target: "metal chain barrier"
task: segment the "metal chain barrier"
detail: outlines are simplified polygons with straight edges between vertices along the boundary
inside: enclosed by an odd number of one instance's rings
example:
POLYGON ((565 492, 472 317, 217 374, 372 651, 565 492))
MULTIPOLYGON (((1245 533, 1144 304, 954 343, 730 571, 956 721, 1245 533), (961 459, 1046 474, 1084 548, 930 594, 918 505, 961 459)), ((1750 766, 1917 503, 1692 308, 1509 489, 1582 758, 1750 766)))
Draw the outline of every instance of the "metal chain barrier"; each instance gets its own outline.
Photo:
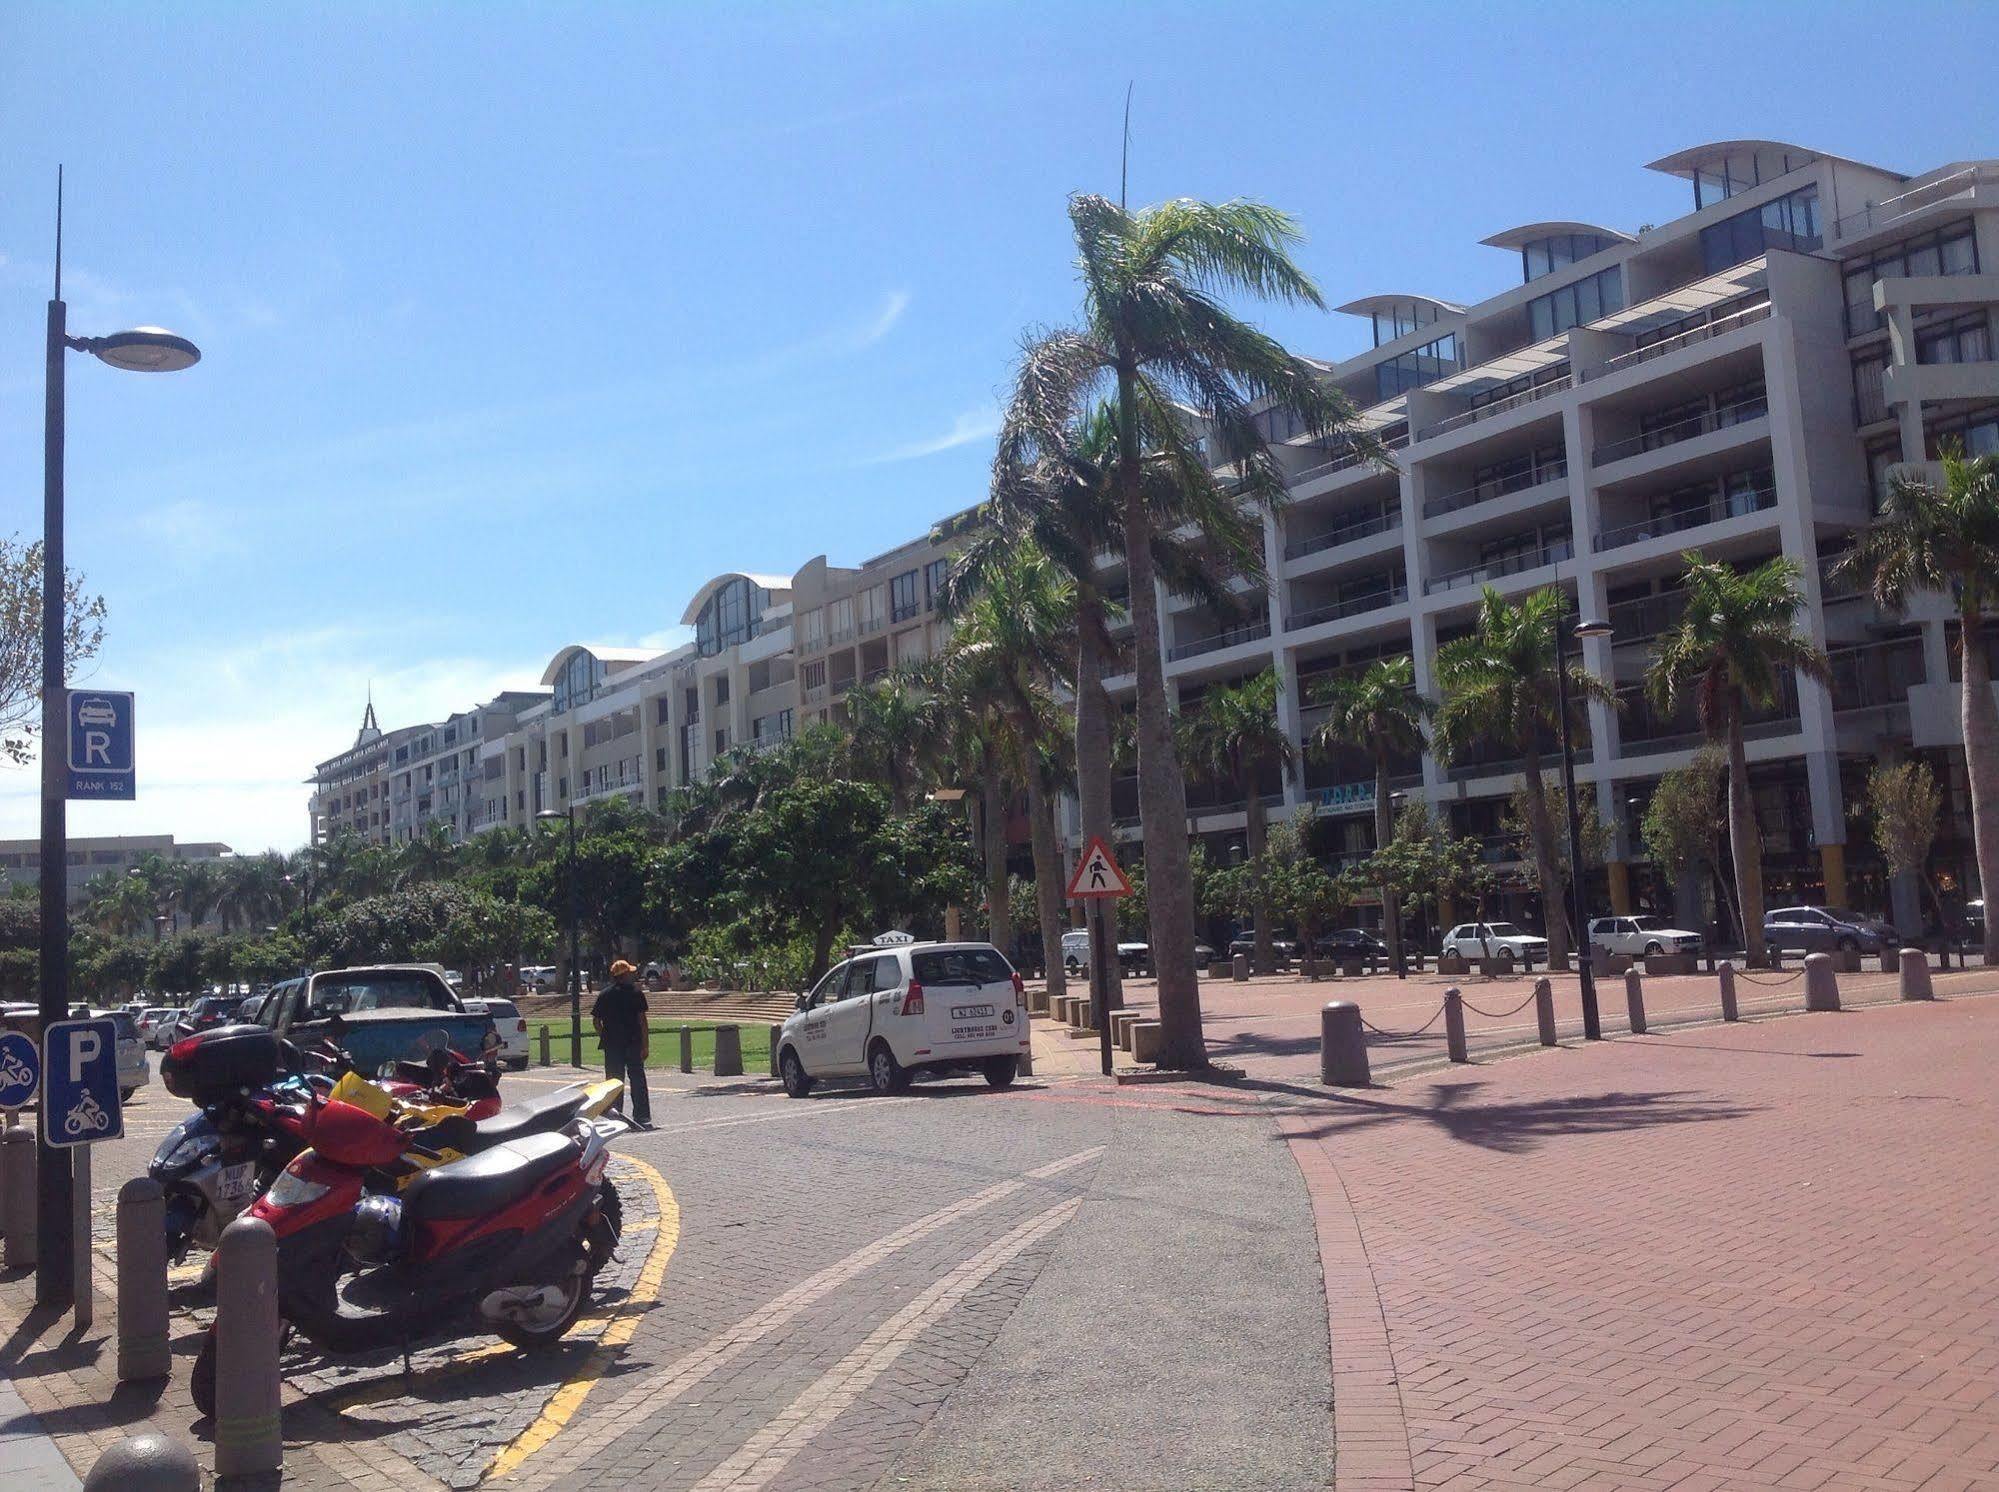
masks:
POLYGON ((1755 984, 1770 986, 1782 985, 1803 975, 1804 970, 1800 968, 1783 975, 1771 978, 1761 978, 1751 975, 1740 969, 1736 969, 1736 978, 1755 984))
POLYGON ((1423 1035, 1443 1016, 1444 1008, 1441 1001, 1436 1013, 1420 1027, 1411 1032, 1397 1032, 1378 1027, 1362 1016, 1361 1023, 1367 1030, 1386 1039, 1405 1040, 1423 1035))
POLYGON ((1491 1012, 1475 1005, 1468 1000, 1462 1000, 1464 1008, 1491 1019, 1504 1019, 1520 1013, 1533 1003, 1536 997, 1531 991, 1528 996, 1518 1005, 1505 1012, 1491 1012))

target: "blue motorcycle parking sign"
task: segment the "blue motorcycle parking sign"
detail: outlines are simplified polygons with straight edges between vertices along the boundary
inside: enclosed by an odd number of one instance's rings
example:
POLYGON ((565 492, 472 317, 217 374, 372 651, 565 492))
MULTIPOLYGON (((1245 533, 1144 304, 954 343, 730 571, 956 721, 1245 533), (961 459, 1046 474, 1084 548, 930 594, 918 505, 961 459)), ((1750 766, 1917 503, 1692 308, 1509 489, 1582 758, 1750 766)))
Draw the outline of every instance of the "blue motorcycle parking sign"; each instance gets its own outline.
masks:
POLYGON ((33 1102, 39 1087, 41 1059, 32 1039, 19 1032, 0 1033, 0 1109, 17 1109, 33 1102))
POLYGON ((122 1113, 117 1062, 117 1030, 112 1020, 102 1018, 54 1022, 45 1029, 43 1041, 44 1090, 41 1108, 43 1139, 51 1146, 68 1147, 119 1138, 122 1134, 122 1113))

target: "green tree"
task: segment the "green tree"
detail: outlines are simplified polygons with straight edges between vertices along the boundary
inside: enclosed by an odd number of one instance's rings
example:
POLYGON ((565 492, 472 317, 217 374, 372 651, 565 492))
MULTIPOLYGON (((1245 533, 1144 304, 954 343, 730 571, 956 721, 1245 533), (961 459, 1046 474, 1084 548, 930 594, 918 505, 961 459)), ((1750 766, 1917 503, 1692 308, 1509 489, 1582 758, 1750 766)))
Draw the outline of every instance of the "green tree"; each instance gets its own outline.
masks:
MULTIPOLYGON (((1691 921, 1696 917, 1697 888, 1690 881, 1703 867, 1715 870, 1719 881, 1718 827, 1724 820, 1727 759, 1719 749, 1710 744, 1702 747, 1688 764, 1662 773, 1641 821, 1641 835, 1652 861, 1675 882, 1681 913, 1691 921)), ((1740 923, 1739 905, 1730 915, 1740 923)))
POLYGON ((1913 936, 1921 932, 1919 888, 1929 884, 1924 873, 1940 821, 1943 794, 1928 765, 1916 759, 1892 764, 1877 764, 1870 773, 1866 790, 1874 837, 1896 887, 1895 921, 1913 936))
MULTIPOLYGON (((1999 600, 1999 462, 1991 454, 1967 459, 1958 448, 1943 452, 1941 485, 1901 476, 1891 483, 1882 515, 1863 535, 1835 573, 1861 581, 1884 609, 1900 613, 1917 593, 1932 592, 1948 596, 1957 611, 1962 682, 1960 704, 1975 851, 1981 888, 1987 897, 1999 883, 1999 709, 1993 700, 1988 612, 1999 600)), ((1985 918, 1985 960, 1999 965, 1999 919, 1985 918)))
MULTIPOLYGON (((1541 791, 1550 820, 1555 829, 1554 861, 1557 878, 1555 891, 1535 881, 1549 923, 1565 918, 1567 903, 1559 899, 1574 876, 1568 833, 1568 800, 1566 791, 1555 773, 1545 773, 1541 791)), ((1578 825, 1585 870, 1601 867, 1608 859, 1614 835, 1598 813, 1596 787, 1585 783, 1578 788, 1578 825)), ((1504 832, 1525 836, 1530 832, 1531 796, 1525 782, 1510 795, 1502 826, 1504 832)), ((1579 941, 1587 942, 1587 928, 1570 930, 1579 941)))
MULTIPOLYGON (((1196 773, 1232 786, 1244 796, 1246 853, 1251 862, 1263 855, 1267 836, 1267 810, 1263 800, 1262 781, 1268 772, 1287 773, 1298 755, 1278 716, 1278 703, 1282 685, 1274 669, 1267 669, 1235 685, 1210 688, 1194 710, 1182 712, 1179 735, 1182 760, 1196 773)), ((1275 970, 1275 938, 1269 909, 1252 901, 1254 965, 1259 974, 1275 970)))
MULTIPOLYGON (((1372 662, 1363 672, 1334 678, 1322 686, 1313 702, 1327 710, 1307 742, 1307 752, 1330 756, 1341 746, 1365 751, 1374 764, 1374 845, 1387 846, 1393 834, 1390 782, 1394 763, 1419 755, 1424 745, 1423 724, 1433 712, 1432 705, 1415 690, 1412 658, 1405 656, 1372 662)), ((1383 886, 1384 930, 1387 934, 1391 963, 1399 973, 1405 969, 1399 899, 1383 886)))
POLYGON ((1691 696, 1708 739, 1724 746, 1727 755, 1730 839, 1746 949, 1752 963, 1764 961, 1762 847, 1750 794, 1743 728, 1748 708, 1775 704, 1790 673, 1824 681, 1830 671, 1824 652, 1793 624, 1802 600, 1797 562, 1779 555, 1745 573, 1691 551, 1684 556, 1686 605, 1680 621, 1656 640, 1646 685, 1656 705, 1669 713, 1691 696))
POLYGON ((1426 907, 1436 909, 1444 902, 1471 902, 1478 908, 1478 921, 1483 921, 1484 900, 1493 887, 1494 877, 1478 839, 1453 835, 1437 822, 1425 801, 1412 800, 1404 804, 1388 843, 1376 850, 1358 870, 1363 881, 1389 888, 1400 899, 1404 915, 1419 915, 1426 907))
MULTIPOLYGON (((17 535, 0 539, 0 753, 19 766, 30 760, 39 730, 42 674, 43 549, 40 540, 23 544, 17 535)), ((65 573, 63 657, 65 682, 74 678, 78 667, 96 655, 102 641, 106 610, 102 598, 87 592, 77 571, 65 573)))
MULTIPOLYGON (((1436 714, 1435 747, 1444 760, 1462 755, 1483 741, 1517 753, 1527 794, 1527 824, 1536 880, 1548 902, 1547 933, 1552 968, 1567 967, 1566 922, 1559 913, 1566 884, 1559 870, 1555 825, 1548 806, 1542 772, 1542 757, 1557 729, 1557 636, 1570 607, 1563 592, 1546 586, 1513 605, 1489 586, 1482 593, 1471 633, 1441 646, 1435 664, 1441 703, 1436 714)), ((1615 702, 1614 689, 1578 663, 1567 672, 1571 699, 1615 702)))
POLYGON ((916 673, 905 669, 849 690, 843 699, 853 746, 854 776, 882 782, 889 790, 891 812, 905 813, 930 785, 948 739, 944 699, 916 673))

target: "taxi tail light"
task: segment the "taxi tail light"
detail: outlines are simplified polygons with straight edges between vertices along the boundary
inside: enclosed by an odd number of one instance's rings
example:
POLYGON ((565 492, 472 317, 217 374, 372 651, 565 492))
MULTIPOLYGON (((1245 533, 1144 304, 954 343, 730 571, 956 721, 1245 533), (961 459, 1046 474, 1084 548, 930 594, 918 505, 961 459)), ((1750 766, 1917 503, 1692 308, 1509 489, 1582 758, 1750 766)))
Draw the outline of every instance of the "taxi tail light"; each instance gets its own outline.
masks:
POLYGON ((1011 974, 1011 984, 1016 997, 1017 1004, 1025 1008, 1025 996, 1024 983, 1020 974, 1016 971, 1011 974))
POLYGON ((905 1016, 925 1014, 924 991, 920 983, 912 979, 907 987, 901 1007, 901 1014, 905 1016))
POLYGON ((528 1027, 524 1017, 517 1020, 517 1032, 526 1034, 528 1027))

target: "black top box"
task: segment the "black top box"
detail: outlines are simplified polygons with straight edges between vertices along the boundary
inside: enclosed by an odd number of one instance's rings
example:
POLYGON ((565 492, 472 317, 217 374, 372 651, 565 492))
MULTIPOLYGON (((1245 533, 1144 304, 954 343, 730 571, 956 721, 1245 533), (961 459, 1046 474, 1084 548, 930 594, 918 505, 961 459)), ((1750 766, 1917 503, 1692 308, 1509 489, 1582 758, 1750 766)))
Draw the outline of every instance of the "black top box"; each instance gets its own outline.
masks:
POLYGON ((161 1065, 162 1082, 170 1093, 199 1102, 245 1087, 257 1087, 269 1083, 280 1072, 281 1060, 279 1040, 273 1031, 257 1024, 225 1024, 173 1044, 161 1065))

